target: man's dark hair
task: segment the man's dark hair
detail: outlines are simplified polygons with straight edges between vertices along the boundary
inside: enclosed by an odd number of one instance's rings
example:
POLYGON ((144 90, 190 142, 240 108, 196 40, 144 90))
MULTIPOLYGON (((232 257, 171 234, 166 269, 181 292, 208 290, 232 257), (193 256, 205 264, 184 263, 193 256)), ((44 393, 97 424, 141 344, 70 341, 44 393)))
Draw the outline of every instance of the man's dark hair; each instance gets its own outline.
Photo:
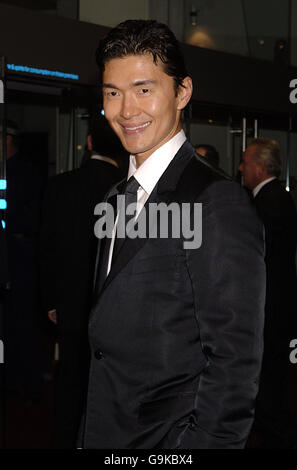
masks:
POLYGON ((215 147, 209 144, 196 144, 195 146, 195 150, 198 151, 198 148, 202 148, 205 149, 205 158, 207 158, 210 162, 211 163, 216 166, 219 166, 219 154, 215 147))
POLYGON ((155 63, 159 60, 163 63, 165 73, 174 79, 176 91, 182 84, 183 80, 188 74, 182 53, 180 49, 179 43, 173 33, 166 25, 153 20, 127 20, 111 30, 100 42, 96 54, 96 60, 99 67, 101 80, 105 65, 109 60, 134 55, 140 55, 151 54, 155 63))

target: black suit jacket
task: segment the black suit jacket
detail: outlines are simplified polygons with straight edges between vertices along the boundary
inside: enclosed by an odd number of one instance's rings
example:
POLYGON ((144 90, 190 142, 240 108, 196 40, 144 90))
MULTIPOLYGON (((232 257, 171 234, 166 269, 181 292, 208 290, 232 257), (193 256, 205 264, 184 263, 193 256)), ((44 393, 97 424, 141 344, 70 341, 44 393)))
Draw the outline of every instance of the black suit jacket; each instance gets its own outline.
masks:
POLYGON ((41 260, 42 288, 44 303, 47 310, 56 309, 59 317, 59 327, 80 333, 81 321, 86 322, 85 316, 89 312, 91 303, 93 279, 97 245, 97 240, 94 234, 94 226, 95 222, 94 209, 96 205, 102 201, 106 193, 120 178, 118 169, 111 164, 102 160, 90 159, 84 167, 56 176, 49 181, 44 202, 43 221, 41 239, 41 260))
POLYGON ((297 239, 297 215, 296 208, 291 196, 283 187, 278 179, 275 179, 263 186, 255 198, 255 204, 259 215, 264 224, 265 230, 266 252, 265 258, 267 269, 267 288, 265 314, 265 348, 272 352, 275 348, 281 339, 293 338, 296 333, 297 318, 297 295, 296 264, 295 260, 297 239))
POLYGON ((41 275, 44 305, 46 310, 57 309, 59 353, 59 370, 56 393, 54 429, 54 446, 60 448, 74 448, 87 386, 89 362, 89 351, 87 331, 88 320, 92 299, 93 280, 97 243, 94 233, 95 218, 94 213, 95 206, 102 201, 106 192, 120 178, 118 169, 108 162, 91 158, 82 168, 56 176, 49 182, 46 194, 41 239, 41 275))
MULTIPOLYGON (((146 204, 153 202, 203 203, 202 222, 203 239, 200 249, 183 249, 183 238, 127 239, 113 264, 109 275, 95 298, 89 324, 89 338, 92 353, 86 413, 82 436, 84 448, 240 448, 244 446, 252 423, 262 355, 262 337, 264 313, 265 279, 263 228, 245 192, 236 184, 205 164, 199 157, 189 143, 185 142, 163 174, 146 204)), ((110 198, 119 191, 117 186, 109 194, 110 198)))

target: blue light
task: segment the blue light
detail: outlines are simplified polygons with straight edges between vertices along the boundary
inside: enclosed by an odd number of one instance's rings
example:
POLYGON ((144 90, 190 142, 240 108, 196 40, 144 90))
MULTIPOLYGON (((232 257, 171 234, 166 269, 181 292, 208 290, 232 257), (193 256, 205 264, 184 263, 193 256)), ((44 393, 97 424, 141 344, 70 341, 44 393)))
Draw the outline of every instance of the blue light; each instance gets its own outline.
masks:
POLYGON ((7 203, 5 199, 0 199, 0 209, 6 209, 7 207, 7 203))
POLYGON ((104 109, 101 110, 101 115, 104 116, 105 114, 104 109))
POLYGON ((0 179, 0 190, 6 190, 7 186, 7 181, 3 179, 0 179))
POLYGON ((58 71, 53 71, 45 69, 41 69, 33 67, 23 66, 24 65, 7 64, 7 66, 8 70, 9 70, 28 73, 54 77, 70 79, 77 80, 79 80, 79 75, 76 74, 66 73, 58 71))
POLYGON ((2 226, 4 230, 6 226, 6 225, 4 220, 1 220, 2 226))

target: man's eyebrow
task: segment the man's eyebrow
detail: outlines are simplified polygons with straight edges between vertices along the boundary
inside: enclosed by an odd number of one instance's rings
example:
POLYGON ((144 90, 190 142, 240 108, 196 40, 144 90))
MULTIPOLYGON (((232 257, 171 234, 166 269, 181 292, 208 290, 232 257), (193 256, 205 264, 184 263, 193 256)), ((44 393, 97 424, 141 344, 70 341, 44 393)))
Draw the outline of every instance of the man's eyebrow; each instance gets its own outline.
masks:
POLYGON ((102 86, 104 88, 112 89, 116 89, 118 88, 114 85, 110 83, 103 83, 102 86))
MULTIPOLYGON (((142 86, 156 84, 157 82, 156 80, 148 79, 144 80, 137 80, 134 82, 130 83, 130 85, 128 86, 133 87, 142 86)), ((102 86, 102 88, 113 89, 117 89, 119 88, 115 85, 111 83, 103 83, 102 86)))
POLYGON ((130 84, 130 86, 139 86, 155 84, 157 83, 156 80, 148 79, 144 80, 138 80, 130 84))

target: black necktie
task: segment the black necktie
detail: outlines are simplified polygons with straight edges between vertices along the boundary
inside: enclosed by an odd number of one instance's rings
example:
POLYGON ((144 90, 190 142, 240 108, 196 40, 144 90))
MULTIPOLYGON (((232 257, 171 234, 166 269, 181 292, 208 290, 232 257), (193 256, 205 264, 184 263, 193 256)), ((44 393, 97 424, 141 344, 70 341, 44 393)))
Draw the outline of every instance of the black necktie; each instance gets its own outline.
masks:
MULTIPOLYGON (((124 217, 125 223, 125 234, 126 230, 127 224, 132 217, 133 219, 133 215, 127 215, 127 206, 133 203, 137 203, 137 191, 140 185, 136 179, 133 176, 128 179, 123 195, 125 196, 124 205, 123 203, 119 210, 118 224, 124 217), (121 212, 124 211, 124 214, 121 212)), ((118 228, 117 229, 115 236, 112 259, 113 260, 116 258, 126 238, 120 238, 117 236, 118 228)))

